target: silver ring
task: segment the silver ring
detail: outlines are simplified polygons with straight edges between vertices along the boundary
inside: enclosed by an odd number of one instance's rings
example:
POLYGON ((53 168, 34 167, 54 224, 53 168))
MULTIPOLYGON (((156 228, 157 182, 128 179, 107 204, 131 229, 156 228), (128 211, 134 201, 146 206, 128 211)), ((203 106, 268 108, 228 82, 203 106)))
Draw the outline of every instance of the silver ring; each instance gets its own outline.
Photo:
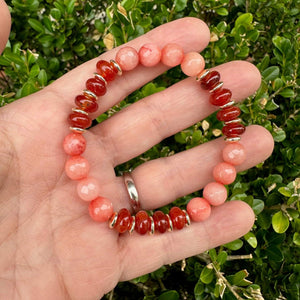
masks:
POLYGON ((140 209, 140 205, 139 200, 138 193, 136 188, 132 177, 130 172, 128 172, 123 174, 125 185, 127 189, 130 200, 130 202, 135 212, 139 210, 140 209))

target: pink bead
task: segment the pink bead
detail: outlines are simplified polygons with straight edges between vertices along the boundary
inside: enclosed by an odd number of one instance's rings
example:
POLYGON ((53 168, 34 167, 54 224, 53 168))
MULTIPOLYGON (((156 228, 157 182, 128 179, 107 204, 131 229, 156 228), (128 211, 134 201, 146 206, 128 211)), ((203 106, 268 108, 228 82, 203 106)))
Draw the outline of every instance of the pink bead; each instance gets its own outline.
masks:
POLYGON ((181 64, 182 61, 184 56, 184 52, 182 48, 179 45, 171 43, 172 44, 168 44, 162 49, 161 58, 162 63, 166 65, 166 66, 173 67, 178 65, 181 64))
POLYGON ((204 58, 198 53, 196 52, 190 52, 186 54, 185 55, 181 63, 181 68, 183 72, 184 73, 188 76, 195 76, 197 75, 204 70, 205 64, 204 58))
POLYGON ((89 205, 89 213, 92 219, 97 222, 105 222, 109 220, 113 213, 113 206, 111 201, 106 198, 102 197, 97 197, 97 198, 91 201, 89 205))
POLYGON ((243 163, 245 161, 246 157, 246 152, 244 147, 242 144, 235 142, 234 142, 226 145, 223 150, 223 157, 224 161, 229 163, 233 165, 239 165, 243 163))
POLYGON ((63 146, 65 153, 72 156, 81 154, 85 151, 86 147, 86 141, 82 134, 78 133, 69 133, 65 138, 63 142, 63 146))
POLYGON ((160 61, 161 57, 161 50, 157 45, 148 43, 142 46, 139 51, 139 61, 143 66, 150 67, 157 65, 160 61))
POLYGON ((223 204, 227 198, 227 191, 224 185, 216 182, 210 182, 212 183, 208 183, 204 188, 203 192, 203 196, 211 205, 216 206, 223 204))
POLYGON ((203 221, 209 218, 209 217, 211 213, 211 207, 209 203, 206 199, 198 197, 196 198, 191 199, 187 206, 187 211, 192 220, 196 222, 203 221))
POLYGON ((77 186, 77 192, 80 198, 85 201, 90 201, 98 197, 98 196, 100 192, 100 185, 99 185, 97 180, 94 178, 88 177, 90 178, 86 178, 80 181, 77 186))
POLYGON ((133 69, 138 65, 139 61, 139 56, 137 52, 134 48, 127 46, 128 47, 124 47, 119 50, 116 55, 116 61, 120 66, 123 71, 129 71, 133 69))
POLYGON ((224 162, 223 162, 216 165, 213 170, 213 174, 214 178, 216 181, 225 185, 230 184, 235 180, 236 176, 236 171, 234 166, 228 163, 224 162))
POLYGON ((84 178, 87 177, 89 170, 89 165, 88 161, 84 158, 80 156, 71 156, 67 161, 65 165, 65 171, 68 177, 72 179, 73 180, 79 180, 84 178))

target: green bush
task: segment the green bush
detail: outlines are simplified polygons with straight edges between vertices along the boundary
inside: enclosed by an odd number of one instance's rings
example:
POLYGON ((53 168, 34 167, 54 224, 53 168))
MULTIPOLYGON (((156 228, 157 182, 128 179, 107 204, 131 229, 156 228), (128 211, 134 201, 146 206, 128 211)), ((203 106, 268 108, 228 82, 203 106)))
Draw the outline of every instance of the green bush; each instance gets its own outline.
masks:
MULTIPOLYGON (((8 45, 0 59, 0 102, 1 106, 39 90, 72 68, 96 56, 107 48, 122 44, 164 23, 186 16, 201 17, 211 28, 211 42, 203 53, 209 67, 237 59, 247 60, 255 64, 261 72, 263 80, 260 88, 255 95, 246 99, 240 107, 246 124, 259 124, 268 129, 274 137, 275 147, 272 157, 248 171, 240 173, 235 183, 230 186, 231 199, 241 199, 252 207, 256 215, 256 221, 253 230, 240 239, 170 266, 165 266, 152 273, 118 285, 106 298, 111 299, 275 299, 300 299, 300 218, 300 96, 299 92, 300 78, 299 52, 300 44, 299 20, 300 16, 300 0, 294 0, 219 0, 196 0, 192 1, 182 0, 130 0, 105 2, 92 0, 88 1, 62 0, 13 0, 8 2, 12 16, 12 30, 8 45)), ((175 135, 157 145, 143 155, 118 168, 118 171, 126 170, 147 160, 189 148, 213 138, 218 134, 218 124, 214 114, 204 121, 175 135)), ((180 72, 175 68, 131 95, 113 110, 116 111, 140 98, 159 91, 182 77, 180 72)), ((176 200, 179 205, 187 202, 188 197, 176 200)), ((98 121, 105 119, 110 112, 99 117, 98 121)))

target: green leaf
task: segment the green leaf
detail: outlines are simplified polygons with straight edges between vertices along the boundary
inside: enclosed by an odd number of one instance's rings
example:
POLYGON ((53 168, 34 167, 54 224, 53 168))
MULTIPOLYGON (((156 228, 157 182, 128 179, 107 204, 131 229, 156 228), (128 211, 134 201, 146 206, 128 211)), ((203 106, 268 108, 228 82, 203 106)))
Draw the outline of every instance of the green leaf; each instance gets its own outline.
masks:
POLYGON ((145 283, 149 278, 149 274, 145 274, 145 275, 140 276, 130 281, 136 284, 139 283, 145 283))
POLYGON ((195 299, 196 299, 204 293, 205 288, 204 284, 200 281, 198 281, 194 288, 194 293, 195 299))
POLYGON ((300 246, 300 233, 296 232, 295 232, 293 236, 293 242, 298 246, 300 246))
POLYGON ((38 64, 34 64, 31 69, 29 75, 32 79, 33 78, 36 77, 39 73, 40 72, 40 68, 38 64))
POLYGON ((281 211, 279 211, 273 215, 272 220, 272 226, 275 232, 279 233, 283 233, 288 229, 289 225, 289 220, 287 216, 281 211))
POLYGON ((130 11, 134 6, 135 4, 135 0, 123 0, 121 3, 122 7, 124 7, 126 11, 130 11))
POLYGON ((209 250, 209 254, 211 259, 213 262, 216 261, 217 257, 216 249, 212 248, 214 249, 209 250))
POLYGON ((202 271, 200 275, 200 279, 204 284, 208 284, 211 283, 214 277, 214 273, 213 269, 211 265, 207 265, 202 271))
POLYGON ((42 24, 42 23, 35 19, 30 18, 29 20, 28 18, 28 22, 33 29, 40 33, 44 33, 44 28, 42 24))
POLYGON ((223 8, 218 8, 216 9, 216 13, 221 16, 227 16, 228 14, 228 10, 226 8, 222 7, 223 8))
POLYGON ((169 290, 171 291, 167 291, 161 294, 157 299, 160 300, 179 300, 180 298, 180 297, 177 291, 175 290, 169 290))
POLYGON ((259 199, 253 199, 253 203, 252 208, 256 216, 257 215, 258 215, 263 211, 264 207, 264 201, 263 201, 259 199))
POLYGON ((244 236, 245 239, 251 247, 256 248, 257 246, 257 240, 255 235, 253 234, 255 233, 249 232, 245 235, 244 236))
POLYGON ((287 187, 281 187, 278 189, 279 193, 280 193, 285 196, 287 197, 291 197, 292 195, 292 191, 287 187))
POLYGON ((295 96, 293 95, 295 95, 293 90, 289 88, 285 88, 284 90, 279 93, 279 94, 285 98, 291 98, 295 96))
POLYGON ((43 68, 39 73, 38 77, 38 81, 41 86, 43 87, 47 85, 47 74, 45 70, 43 68))
POLYGON ((265 107, 266 110, 268 111, 272 111, 277 109, 278 107, 279 109, 279 105, 277 105, 274 101, 274 99, 271 99, 271 101, 268 101, 265 107))
POLYGON ((279 71, 280 71, 278 66, 272 66, 270 67, 269 67, 262 72, 262 77, 267 81, 271 81, 276 79, 279 75, 279 71))
POLYGON ((187 5, 187 0, 175 0, 174 3, 175 7, 175 11, 179 12, 185 9, 187 5))
POLYGON ((245 13, 241 15, 236 19, 235 24, 236 28, 237 27, 241 25, 248 25, 252 23, 253 19, 253 15, 250 13, 245 13))
POLYGON ((50 14, 54 19, 59 20, 60 20, 61 16, 61 12, 60 10, 56 8, 52 8, 50 11, 50 14))
POLYGON ((28 82, 26 83, 25 83, 21 90, 21 97, 24 97, 29 95, 37 91, 37 88, 32 84, 34 83, 28 82))
POLYGON ((76 0, 68 0, 67 2, 66 9, 68 14, 72 14, 74 10, 75 6, 75 4, 76 0))
POLYGON ((237 239, 237 240, 231 242, 224 245, 227 248, 231 250, 236 250, 240 249, 243 245, 243 241, 241 239, 237 239))
POLYGON ((226 261, 228 256, 226 251, 222 251, 218 254, 217 258, 217 262, 221 265, 223 265, 226 261))
POLYGON ((274 129, 273 135, 272 133, 275 142, 281 142, 285 140, 286 139, 286 135, 285 131, 281 128, 278 128, 274 129))
POLYGON ((271 246, 266 249, 266 253, 268 257, 268 258, 270 261, 281 262, 283 259, 283 255, 280 249, 276 246, 271 246))
POLYGON ((23 61, 21 56, 11 52, 5 52, 3 55, 3 57, 10 61, 11 62, 12 62, 18 65, 23 65, 24 63, 24 61, 23 61))
MULTIPOLYGON (((250 274, 246 271, 248 270, 242 270, 238 272, 233 275, 232 280, 231 280, 233 285, 240 286, 244 286, 245 284, 245 278, 250 274)), ((248 285, 252 283, 248 281, 246 284, 247 285, 248 285)))

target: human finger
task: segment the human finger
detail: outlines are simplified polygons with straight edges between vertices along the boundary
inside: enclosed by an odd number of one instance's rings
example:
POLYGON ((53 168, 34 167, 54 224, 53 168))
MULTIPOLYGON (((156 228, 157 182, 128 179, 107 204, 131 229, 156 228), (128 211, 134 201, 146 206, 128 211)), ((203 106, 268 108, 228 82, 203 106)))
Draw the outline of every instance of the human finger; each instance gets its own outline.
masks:
MULTIPOLYGON (((166 43, 176 43, 182 46, 184 52, 193 51, 200 51, 206 47, 209 41, 210 34, 207 25, 199 19, 189 17, 180 19, 162 25, 139 37, 123 45, 102 54, 98 57, 83 64, 71 71, 46 88, 50 91, 55 91, 55 95, 58 100, 73 105, 73 97, 80 94, 85 87, 84 84, 87 79, 92 76, 96 69, 96 64, 99 59, 109 60, 114 59, 118 50, 125 46, 131 46, 137 50, 146 43, 154 43, 162 48, 166 43)), ((107 93, 99 99, 99 107, 98 114, 106 111, 111 107, 125 98, 129 94, 135 90, 167 70, 167 67, 162 64, 158 64, 157 66, 149 68, 140 66, 129 72, 123 72, 123 75, 118 78, 114 81, 109 83, 107 93)))
POLYGON ((3 0, 0 0, 0 54, 3 50, 7 42, 10 30, 11 23, 11 19, 10 14, 8 8, 6 4, 3 0))
MULTIPOLYGON (((209 93, 201 88, 199 83, 193 78, 189 78, 176 84, 161 92, 152 95, 135 103, 93 128, 92 130, 99 138, 112 158, 114 165, 117 165, 129 160, 144 152, 165 138, 170 136, 192 125, 211 114, 217 107, 209 104, 209 93)), ((259 72, 255 66, 249 63, 241 61, 234 61, 214 68, 220 72, 224 86, 231 90, 233 94, 233 99, 239 101, 253 94, 259 88, 261 77, 259 72)))
POLYGON ((119 239, 120 258, 121 275, 120 280, 128 280, 153 271, 164 265, 172 263, 177 261, 203 252, 236 239, 245 234, 250 230, 254 222, 254 215, 252 210, 246 203, 239 201, 230 201, 218 207, 213 208, 210 218, 203 222, 195 223, 190 226, 179 231, 168 232, 163 234, 156 234, 152 236, 135 234, 131 236, 125 235, 119 239))

